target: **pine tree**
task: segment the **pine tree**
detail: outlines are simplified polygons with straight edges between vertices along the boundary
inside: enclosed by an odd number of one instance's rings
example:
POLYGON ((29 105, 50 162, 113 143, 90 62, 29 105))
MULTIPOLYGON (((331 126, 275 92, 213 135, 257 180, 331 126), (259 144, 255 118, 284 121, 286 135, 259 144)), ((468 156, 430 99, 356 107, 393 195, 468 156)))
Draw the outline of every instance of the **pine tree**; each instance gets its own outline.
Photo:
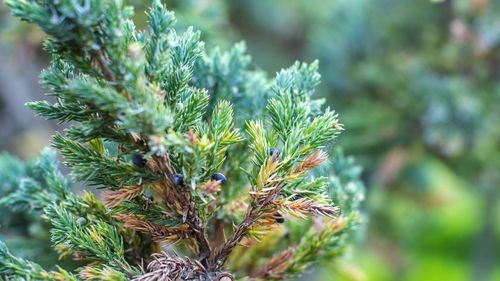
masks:
POLYGON ((71 256, 85 264, 74 272, 58 267, 50 272, 35 263, 13 256, 4 244, 0 244, 0 274, 9 280, 179 280, 289 279, 298 276, 316 262, 342 255, 360 222, 359 204, 363 197, 363 188, 359 179, 359 168, 330 145, 343 128, 333 110, 322 110, 323 101, 311 98, 320 79, 317 62, 310 64, 296 63, 269 81, 262 72, 251 69, 244 43, 237 44, 226 53, 218 49, 206 53, 199 33, 190 28, 180 35, 174 29, 175 17, 158 0, 154 1, 148 15, 148 26, 145 31, 137 30, 131 20, 134 11, 117 0, 59 1, 6 0, 14 15, 40 26, 49 36, 44 48, 52 55, 51 66, 42 72, 41 80, 48 94, 56 98, 56 102, 39 101, 27 103, 38 115, 70 124, 63 134, 55 134, 52 144, 61 154, 76 180, 101 189, 102 201, 89 191, 80 196, 72 192, 72 180, 60 173, 55 151, 47 148, 33 166, 34 174, 18 174, 18 188, 1 199, 1 205, 38 211, 49 224, 52 244, 61 257, 71 256), (328 151, 339 156, 334 162, 329 161, 328 151))

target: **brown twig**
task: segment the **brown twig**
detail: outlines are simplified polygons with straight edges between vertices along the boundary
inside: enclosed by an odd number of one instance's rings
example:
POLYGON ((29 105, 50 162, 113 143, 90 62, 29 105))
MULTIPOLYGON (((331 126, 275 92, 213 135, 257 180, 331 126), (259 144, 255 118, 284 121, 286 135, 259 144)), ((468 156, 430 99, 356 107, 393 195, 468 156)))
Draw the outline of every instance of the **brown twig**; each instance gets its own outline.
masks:
POLYGON ((113 76, 111 72, 104 61, 103 55, 104 55, 102 51, 95 53, 94 58, 96 61, 99 67, 99 68, 104 76, 108 81, 112 81, 114 80, 113 76))
POLYGON ((215 224, 215 228, 214 235, 211 240, 211 244, 216 246, 217 247, 223 244, 226 240, 226 232, 225 234, 226 222, 222 219, 216 219, 215 224))
POLYGON ((274 199, 276 199, 280 192, 282 187, 282 183, 276 183, 267 189, 270 191, 265 193, 258 192, 253 194, 253 203, 248 206, 244 219, 237 227, 233 234, 221 247, 216 250, 210 258, 209 264, 212 265, 214 270, 220 269, 224 264, 233 250, 241 241, 244 238, 249 234, 251 229, 255 226, 258 221, 268 213, 267 211, 274 199))
POLYGON ((210 244, 208 240, 205 222, 201 218, 197 208, 192 200, 191 195, 186 189, 185 187, 176 187, 173 183, 173 175, 176 173, 170 163, 169 157, 167 155, 163 157, 154 157, 156 163, 161 172, 164 174, 164 179, 159 183, 156 186, 157 191, 161 194, 166 206, 172 206, 178 214, 182 216, 182 221, 188 225, 192 230, 192 236, 196 241, 198 249, 198 260, 205 266, 212 268, 207 259, 212 255, 210 244))

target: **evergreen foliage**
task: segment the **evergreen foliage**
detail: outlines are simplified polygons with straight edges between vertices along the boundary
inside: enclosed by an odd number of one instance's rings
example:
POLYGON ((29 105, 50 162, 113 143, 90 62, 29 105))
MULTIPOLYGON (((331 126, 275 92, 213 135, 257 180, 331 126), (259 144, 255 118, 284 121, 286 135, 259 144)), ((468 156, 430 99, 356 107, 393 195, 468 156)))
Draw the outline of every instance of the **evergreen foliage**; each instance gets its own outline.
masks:
POLYGON ((317 61, 311 64, 299 63, 279 72, 274 80, 268 81, 264 73, 250 69, 250 59, 242 42, 225 52, 219 49, 206 53, 199 33, 190 28, 180 34, 174 29, 175 17, 158 0, 154 1, 148 15, 148 26, 145 31, 137 30, 131 20, 132 9, 118 0, 60 1, 5 0, 15 15, 42 28, 49 36, 44 48, 52 55, 51 65, 40 76, 48 95, 56 97, 56 103, 39 101, 27 103, 38 115, 70 124, 63 134, 55 134, 52 144, 61 154, 76 180, 101 189, 102 201, 87 191, 82 197, 72 192, 70 180, 59 171, 55 151, 46 149, 34 165, 37 175, 26 174, 21 163, 10 171, 11 183, 0 203, 5 206, 39 211, 49 224, 52 244, 61 257, 71 256, 85 264, 72 273, 60 268, 50 272, 34 263, 13 256, 4 244, 0 244, 0 273, 8 280, 181 280, 289 279, 300 275, 315 262, 342 255, 361 221, 359 204, 363 197, 363 188, 359 179, 359 169, 339 152, 334 152, 338 157, 331 163, 328 154, 333 140, 343 129, 334 111, 322 108, 323 101, 311 98, 320 79, 317 61), (270 245, 269 239, 282 235, 285 228, 295 233, 286 246, 276 243, 262 254, 262 245, 270 245), (244 265, 239 259, 242 251, 257 258, 244 265))

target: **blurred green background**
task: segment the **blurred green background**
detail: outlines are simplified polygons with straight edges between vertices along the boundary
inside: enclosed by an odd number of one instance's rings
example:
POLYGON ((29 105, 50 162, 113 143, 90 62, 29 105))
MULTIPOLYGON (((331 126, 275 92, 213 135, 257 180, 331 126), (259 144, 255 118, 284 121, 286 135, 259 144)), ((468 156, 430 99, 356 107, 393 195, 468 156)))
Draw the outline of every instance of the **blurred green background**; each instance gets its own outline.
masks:
MULTIPOLYGON (((219 45, 224 49, 244 39, 256 68, 272 74, 298 60, 309 62, 318 58, 323 81, 317 95, 326 98, 328 104, 338 112, 346 130, 337 141, 347 154, 353 155, 364 168, 363 177, 369 192, 364 207, 367 217, 366 233, 339 268, 324 268, 304 280, 500 280, 500 176, 500 1, 490 0, 179 0, 165 2, 175 12, 183 29, 191 25, 202 30, 208 51, 219 45)), ((61 127, 37 117, 23 106, 26 101, 42 99, 43 91, 37 83, 39 71, 47 65, 48 59, 41 46, 44 35, 38 28, 20 22, 9 15, 9 10, 0 1, 0 149, 27 158, 49 143, 50 135, 61 127)), ((136 21, 145 23, 145 10, 150 1, 128 0, 136 9, 136 21)), ((25 233, 36 241, 36 228, 25 233)), ((0 226, 1 239, 10 237, 0 226)))

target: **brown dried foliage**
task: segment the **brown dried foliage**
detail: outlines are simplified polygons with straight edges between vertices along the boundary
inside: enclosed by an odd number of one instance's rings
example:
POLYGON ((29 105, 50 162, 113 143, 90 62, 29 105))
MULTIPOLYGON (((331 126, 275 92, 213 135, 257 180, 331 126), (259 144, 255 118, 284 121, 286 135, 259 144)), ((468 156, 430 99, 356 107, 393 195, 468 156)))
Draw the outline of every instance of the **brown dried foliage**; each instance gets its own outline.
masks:
POLYGON ((170 227, 158 225, 146 220, 143 216, 126 214, 119 214, 114 217, 124 222, 123 223, 123 227, 144 233, 150 234, 155 242, 161 242, 174 243, 182 239, 186 239, 192 236, 192 232, 188 226, 189 225, 184 224, 174 227, 170 227))
POLYGON ((275 279, 282 279, 285 272, 295 252, 296 248, 295 247, 291 247, 281 253, 276 255, 268 262, 260 266, 252 275, 253 278, 264 279, 264 280, 275 279))
POLYGON ((236 279, 226 272, 209 272, 199 261, 186 258, 182 258, 176 255, 170 255, 166 253, 153 254, 153 261, 150 262, 147 267, 147 273, 137 276, 132 279, 134 281, 166 281, 189 280, 197 280, 232 281, 236 279))
POLYGON ((217 180, 208 180, 202 187, 203 191, 209 194, 211 194, 219 192, 221 189, 221 181, 217 180))
POLYGON ((293 216, 300 218, 305 218, 311 215, 318 215, 333 218, 337 217, 339 211, 339 207, 332 206, 325 204, 320 204, 311 199, 301 198, 301 199, 290 201, 281 199, 279 200, 275 200, 274 203, 281 210, 293 216))
POLYGON ((309 155, 306 159, 295 168, 295 173, 298 173, 303 174, 315 167, 321 164, 328 159, 328 155, 324 151, 318 150, 309 155))
POLYGON ((146 186, 142 185, 137 185, 135 186, 131 186, 125 187, 115 191, 106 191, 102 192, 102 198, 105 204, 108 208, 112 208, 118 206, 121 202, 133 199, 142 194, 146 186))

